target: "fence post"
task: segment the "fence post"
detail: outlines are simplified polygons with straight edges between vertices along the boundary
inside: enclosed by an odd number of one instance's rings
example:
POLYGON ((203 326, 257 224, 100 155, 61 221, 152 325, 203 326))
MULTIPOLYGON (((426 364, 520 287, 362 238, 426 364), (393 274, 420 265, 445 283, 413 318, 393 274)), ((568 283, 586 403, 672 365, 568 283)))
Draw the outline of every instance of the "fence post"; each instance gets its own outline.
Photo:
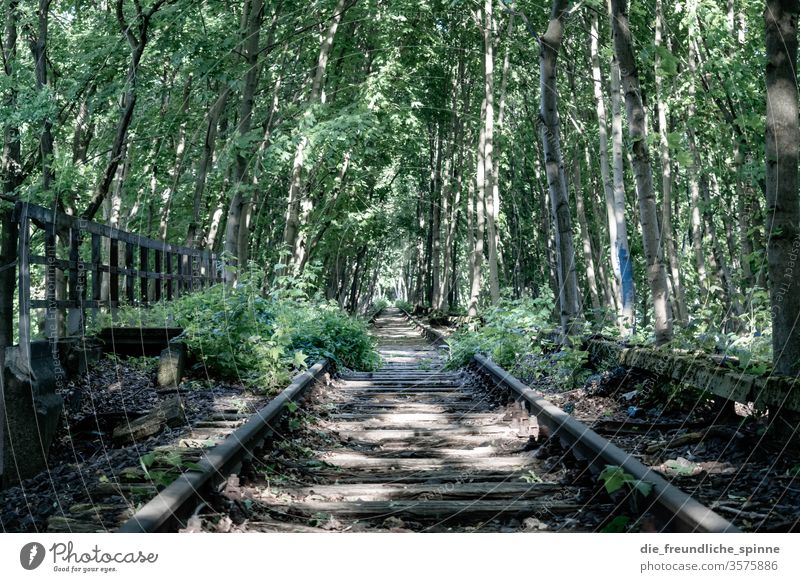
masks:
POLYGON ((147 304, 149 302, 148 283, 147 275, 149 271, 149 260, 148 253, 149 249, 144 246, 140 246, 140 299, 143 304, 147 304))
POLYGON ((68 309, 67 324, 67 336, 83 335, 84 325, 83 307, 81 303, 86 283, 86 270, 80 259, 80 246, 81 240, 80 229, 73 223, 70 227, 69 272, 68 283, 68 299, 74 305, 68 309))
POLYGON ((171 301, 173 298, 173 253, 168 251, 165 254, 165 262, 166 284, 166 295, 167 301, 171 301))
POLYGON ((29 210, 27 204, 21 206, 19 217, 19 237, 18 256, 19 278, 18 296, 20 304, 19 319, 19 329, 20 351, 23 362, 24 369, 29 369, 31 361, 31 349, 30 306, 30 285, 31 281, 29 257, 30 236, 29 221, 29 210))
POLYGON ((93 307, 92 311, 95 317, 99 314, 100 303, 102 295, 102 287, 103 273, 101 267, 102 260, 101 237, 97 233, 92 233, 91 240, 91 258, 93 274, 92 281, 92 297, 93 307))
POLYGON ((45 308, 45 337, 49 340, 57 340, 59 334, 58 325, 58 312, 56 288, 56 263, 57 259, 56 240, 56 226, 55 221, 46 224, 45 229, 45 298, 47 304, 45 308))
POLYGON ((109 302, 112 313, 119 305, 119 243, 118 239, 110 238, 109 273, 109 302))
POLYGON ((134 289, 135 277, 133 273, 135 271, 134 252, 134 244, 128 241, 125 244, 125 260, 126 276, 125 280, 126 294, 126 300, 131 305, 134 301, 134 289))

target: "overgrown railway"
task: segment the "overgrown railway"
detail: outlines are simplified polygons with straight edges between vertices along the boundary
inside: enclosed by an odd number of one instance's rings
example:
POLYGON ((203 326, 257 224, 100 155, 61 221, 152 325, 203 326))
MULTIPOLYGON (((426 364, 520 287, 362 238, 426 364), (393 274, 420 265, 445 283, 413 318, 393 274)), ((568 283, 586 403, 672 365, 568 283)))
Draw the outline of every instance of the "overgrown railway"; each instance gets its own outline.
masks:
POLYGON ((386 310, 373 325, 385 365, 376 372, 343 372, 326 383, 323 365, 313 368, 223 442, 207 452, 197 468, 186 473, 133 516, 119 531, 247 531, 270 532, 372 531, 478 531, 485 532, 613 530, 622 518, 639 531, 737 531, 730 523, 681 492, 581 424, 559 411, 484 359, 468 370, 446 371, 444 354, 426 337, 432 330, 421 332, 398 310, 386 310), (611 496, 597 477, 598 469, 612 465, 631 481, 611 496), (644 496, 635 484, 643 482, 651 492, 644 496))

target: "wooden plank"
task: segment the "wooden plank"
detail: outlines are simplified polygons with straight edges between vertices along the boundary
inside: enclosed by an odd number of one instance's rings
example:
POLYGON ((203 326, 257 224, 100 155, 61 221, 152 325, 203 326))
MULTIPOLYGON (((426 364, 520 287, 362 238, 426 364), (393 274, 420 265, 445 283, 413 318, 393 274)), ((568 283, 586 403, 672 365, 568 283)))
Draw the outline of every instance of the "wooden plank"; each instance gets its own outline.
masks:
POLYGON ((173 298, 173 281, 172 277, 173 273, 173 253, 167 252, 165 255, 165 274, 167 275, 166 284, 166 295, 167 301, 171 301, 173 298))
POLYGON ((159 249, 160 250, 155 250, 154 263, 154 268, 155 272, 159 274, 159 276, 155 281, 154 295, 154 299, 157 303, 161 300, 162 286, 162 281, 160 276, 162 273, 162 257, 163 251, 159 249))
MULTIPOLYGON (((101 244, 101 235, 93 233, 91 237, 91 262, 94 268, 100 265, 102 261, 101 244)), ((97 302, 101 300, 103 274, 101 270, 95 268, 93 271, 92 282, 92 301, 97 302)))
POLYGON ((124 231, 102 224, 89 221, 61 213, 54 213, 51 209, 29 203, 19 203, 27 208, 28 218, 44 225, 53 222, 57 225, 57 230, 66 231, 75 225, 82 231, 123 242, 130 243, 153 250, 159 249, 165 252, 174 252, 195 256, 199 256, 206 251, 178 245, 169 244, 159 240, 152 239, 124 231))
POLYGON ((110 243, 109 266, 109 298, 111 302, 119 302, 119 274, 117 270, 119 263, 119 241, 111 238, 110 243))
POLYGON ((270 501, 266 507, 279 511, 284 511, 290 507, 294 516, 298 513, 309 515, 323 513, 339 517, 356 518, 375 518, 383 520, 390 516, 405 516, 421 519, 432 519, 446 521, 471 522, 483 519, 496 519, 501 517, 522 516, 541 513, 550 514, 568 514, 576 512, 584 508, 582 504, 559 501, 515 499, 513 500, 496 500, 477 503, 473 500, 377 501, 333 502, 329 501, 283 502, 270 501))
POLYGON ((530 466, 534 463, 534 459, 523 457, 490 457, 470 456, 447 458, 414 458, 392 457, 378 457, 355 453, 333 453, 321 459, 325 462, 340 468, 357 469, 366 471, 371 470, 402 470, 406 469, 435 471, 466 467, 477 470, 512 470, 530 466))
POLYGON ((296 498, 304 498, 312 495, 330 498, 340 501, 377 501, 442 499, 461 500, 472 499, 479 501, 487 499, 534 499, 556 493, 563 493, 566 486, 556 483, 546 483, 530 484, 520 479, 506 483, 500 482, 474 482, 468 483, 456 481, 445 486, 437 484, 403 484, 399 485, 388 483, 320 485, 311 485, 303 487, 280 488, 280 493, 291 495, 296 498))
POLYGON ((67 333, 71 336, 83 335, 84 325, 83 307, 79 302, 85 297, 86 287, 86 268, 80 266, 80 247, 82 239, 79 228, 73 227, 70 231, 69 253, 68 282, 67 300, 73 305, 69 308, 67 320, 67 333))
POLYGON ((134 251, 135 245, 131 243, 125 243, 125 265, 126 269, 125 274, 125 291, 126 299, 129 303, 133 304, 135 300, 134 293, 134 288, 136 279, 132 272, 135 268, 134 257, 134 251))
POLYGON ((144 246, 140 246, 140 299, 143 304, 147 304, 149 300, 148 278, 145 274, 149 268, 149 264, 148 247, 144 246))
POLYGON ((51 223, 46 225, 45 232, 45 255, 48 259, 45 269, 45 298, 47 305, 45 309, 45 336, 49 339, 57 339, 58 335, 58 308, 56 304, 57 272, 55 261, 57 257, 55 225, 51 223))
POLYGON ((28 259, 30 248, 30 229, 28 207, 23 204, 18 215, 19 230, 18 251, 18 261, 19 275, 18 284, 19 316, 19 330, 20 352, 23 365, 29 368, 31 360, 31 348, 30 344, 31 338, 30 313, 31 307, 31 282, 30 265, 28 259))

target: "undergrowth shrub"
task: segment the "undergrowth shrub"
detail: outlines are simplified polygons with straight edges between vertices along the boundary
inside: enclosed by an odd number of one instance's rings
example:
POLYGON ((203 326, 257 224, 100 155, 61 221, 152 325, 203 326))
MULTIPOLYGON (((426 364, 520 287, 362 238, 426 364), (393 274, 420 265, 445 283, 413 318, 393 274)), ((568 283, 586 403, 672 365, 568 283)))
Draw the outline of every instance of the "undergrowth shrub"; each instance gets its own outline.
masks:
POLYGON ((233 288, 219 285, 202 292, 184 296, 174 303, 175 320, 184 328, 183 339, 194 353, 198 354, 210 372, 229 379, 240 380, 251 385, 269 389, 286 383, 293 373, 324 357, 332 360, 340 367, 372 371, 380 362, 364 321, 350 317, 335 304, 277 290, 268 297, 260 295, 258 282, 248 279, 233 288))
POLYGON ((449 368, 457 368, 467 365, 476 353, 480 353, 490 357, 494 362, 524 381, 534 381, 546 376, 559 386, 570 386, 580 380, 580 376, 589 374, 585 367, 588 353, 565 345, 557 340, 556 327, 551 318, 554 311, 554 300, 551 293, 543 292, 538 297, 515 300, 506 299, 483 313, 482 323, 475 322, 463 325, 449 338, 450 350, 449 368))
MULTIPOLYGON (((261 275, 246 275, 236 286, 217 285, 179 298, 165 305, 147 309, 134 308, 120 309, 114 316, 115 325, 159 326, 176 325, 184 329, 181 339, 205 366, 210 375, 223 379, 241 382, 255 388, 269 391, 288 382, 292 375, 324 357, 332 360, 340 367, 361 370, 373 370, 381 363, 365 321, 350 317, 336 303, 309 297, 302 287, 284 283, 265 297, 261 291, 261 275)), ((108 325, 108 321, 98 319, 98 324, 108 325)))

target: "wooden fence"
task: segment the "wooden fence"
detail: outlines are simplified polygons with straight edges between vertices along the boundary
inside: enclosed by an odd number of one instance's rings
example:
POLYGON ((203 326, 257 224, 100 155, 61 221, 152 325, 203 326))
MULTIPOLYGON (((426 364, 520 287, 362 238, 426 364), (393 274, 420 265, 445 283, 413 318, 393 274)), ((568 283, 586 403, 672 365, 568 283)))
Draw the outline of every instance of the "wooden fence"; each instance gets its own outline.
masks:
POLYGON ((31 311, 37 309, 45 309, 45 334, 49 340, 57 338, 60 333, 59 317, 66 315, 65 329, 68 336, 80 335, 84 331, 86 311, 90 309, 113 308, 123 305, 146 305, 166 299, 171 300, 183 294, 222 281, 223 263, 216 254, 148 238, 25 202, 16 202, 15 218, 19 225, 18 266, 19 338, 21 347, 29 345, 31 337, 31 311), (33 296, 31 267, 41 265, 44 269, 43 288, 38 288, 38 296, 33 296), (42 232, 44 255, 34 254, 33 247, 43 248, 35 238, 42 232))

